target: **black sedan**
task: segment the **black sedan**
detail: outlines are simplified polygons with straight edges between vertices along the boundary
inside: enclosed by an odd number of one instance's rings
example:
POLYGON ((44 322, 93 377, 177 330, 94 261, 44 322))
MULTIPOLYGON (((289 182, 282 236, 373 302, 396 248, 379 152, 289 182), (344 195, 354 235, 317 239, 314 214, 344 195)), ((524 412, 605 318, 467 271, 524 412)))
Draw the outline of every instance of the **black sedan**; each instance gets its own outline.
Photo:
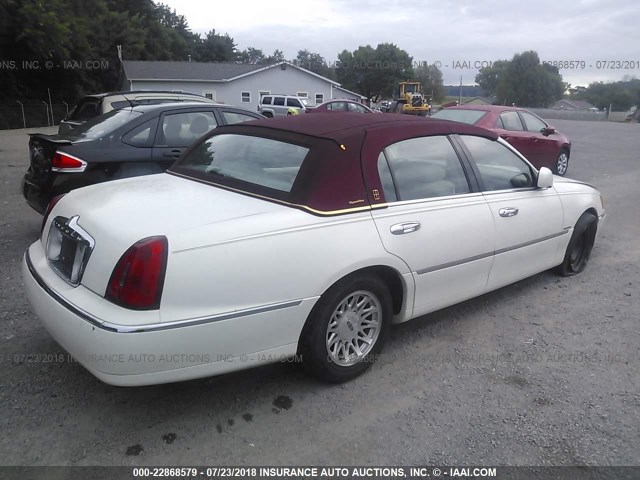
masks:
POLYGON ((74 189, 101 182, 123 178, 163 172, 180 156, 182 152, 204 134, 220 125, 233 124, 263 118, 259 113, 223 105, 196 103, 169 103, 157 105, 143 105, 111 111, 61 135, 32 134, 29 141, 30 165, 23 179, 23 194, 30 206, 40 213, 44 213, 51 199, 74 189))

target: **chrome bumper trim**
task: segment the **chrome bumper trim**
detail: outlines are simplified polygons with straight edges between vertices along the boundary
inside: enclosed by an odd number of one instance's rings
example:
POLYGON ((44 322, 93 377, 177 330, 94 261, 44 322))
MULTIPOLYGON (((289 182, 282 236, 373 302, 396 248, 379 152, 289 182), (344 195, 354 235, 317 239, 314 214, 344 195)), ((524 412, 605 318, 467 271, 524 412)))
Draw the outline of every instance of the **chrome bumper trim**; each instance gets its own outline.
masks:
POLYGON ((86 321, 95 327, 97 327, 109 331, 116 332, 117 330, 99 319, 78 308, 67 301, 48 286, 36 271, 30 256, 28 249, 25 253, 25 260, 29 271, 35 280, 41 288, 55 300, 80 318, 86 321))

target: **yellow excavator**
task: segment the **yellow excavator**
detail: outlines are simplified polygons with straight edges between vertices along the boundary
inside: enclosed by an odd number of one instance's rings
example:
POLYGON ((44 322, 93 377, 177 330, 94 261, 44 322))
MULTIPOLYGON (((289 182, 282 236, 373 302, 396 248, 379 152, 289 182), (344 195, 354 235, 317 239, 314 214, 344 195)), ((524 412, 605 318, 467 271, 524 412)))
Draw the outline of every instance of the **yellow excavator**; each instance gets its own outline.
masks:
POLYGON ((388 110, 389 113, 400 113, 427 116, 430 114, 431 106, 429 103, 430 100, 422 94, 422 87, 420 82, 403 81, 405 82, 399 82, 395 97, 388 110))

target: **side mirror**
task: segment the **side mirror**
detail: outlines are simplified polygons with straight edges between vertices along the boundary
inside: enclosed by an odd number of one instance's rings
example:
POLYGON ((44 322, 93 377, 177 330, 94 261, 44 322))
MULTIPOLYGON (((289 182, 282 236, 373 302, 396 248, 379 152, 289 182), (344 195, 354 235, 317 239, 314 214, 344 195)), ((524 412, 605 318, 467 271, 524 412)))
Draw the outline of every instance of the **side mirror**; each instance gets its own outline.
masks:
POLYGON ((554 134, 556 131, 556 129, 552 126, 548 126, 543 129, 543 134, 548 135, 554 134))
POLYGON ((553 184, 553 174, 551 170, 546 167, 541 167, 538 174, 537 183, 537 188, 543 189, 550 188, 553 184))

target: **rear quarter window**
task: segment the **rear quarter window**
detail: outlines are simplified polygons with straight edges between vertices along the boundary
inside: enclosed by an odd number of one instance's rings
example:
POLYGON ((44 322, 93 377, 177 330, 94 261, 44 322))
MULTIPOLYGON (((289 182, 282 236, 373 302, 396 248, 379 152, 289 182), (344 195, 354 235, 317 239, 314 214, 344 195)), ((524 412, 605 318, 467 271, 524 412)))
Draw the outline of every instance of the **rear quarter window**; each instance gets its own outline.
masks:
POLYGON ((158 122, 158 118, 154 118, 136 127, 128 132, 123 136, 122 141, 127 144, 136 147, 150 147, 152 146, 156 131, 158 122))
POLYGON ((196 147, 175 166, 182 172, 191 172, 197 177, 224 184, 228 180, 244 182, 286 193, 290 192, 303 162, 309 152, 308 148, 287 142, 249 135, 231 134, 222 134, 211 137, 196 147))
POLYGON ((241 123, 247 121, 251 121, 260 118, 240 112, 224 111, 223 110, 222 115, 227 125, 241 123))

